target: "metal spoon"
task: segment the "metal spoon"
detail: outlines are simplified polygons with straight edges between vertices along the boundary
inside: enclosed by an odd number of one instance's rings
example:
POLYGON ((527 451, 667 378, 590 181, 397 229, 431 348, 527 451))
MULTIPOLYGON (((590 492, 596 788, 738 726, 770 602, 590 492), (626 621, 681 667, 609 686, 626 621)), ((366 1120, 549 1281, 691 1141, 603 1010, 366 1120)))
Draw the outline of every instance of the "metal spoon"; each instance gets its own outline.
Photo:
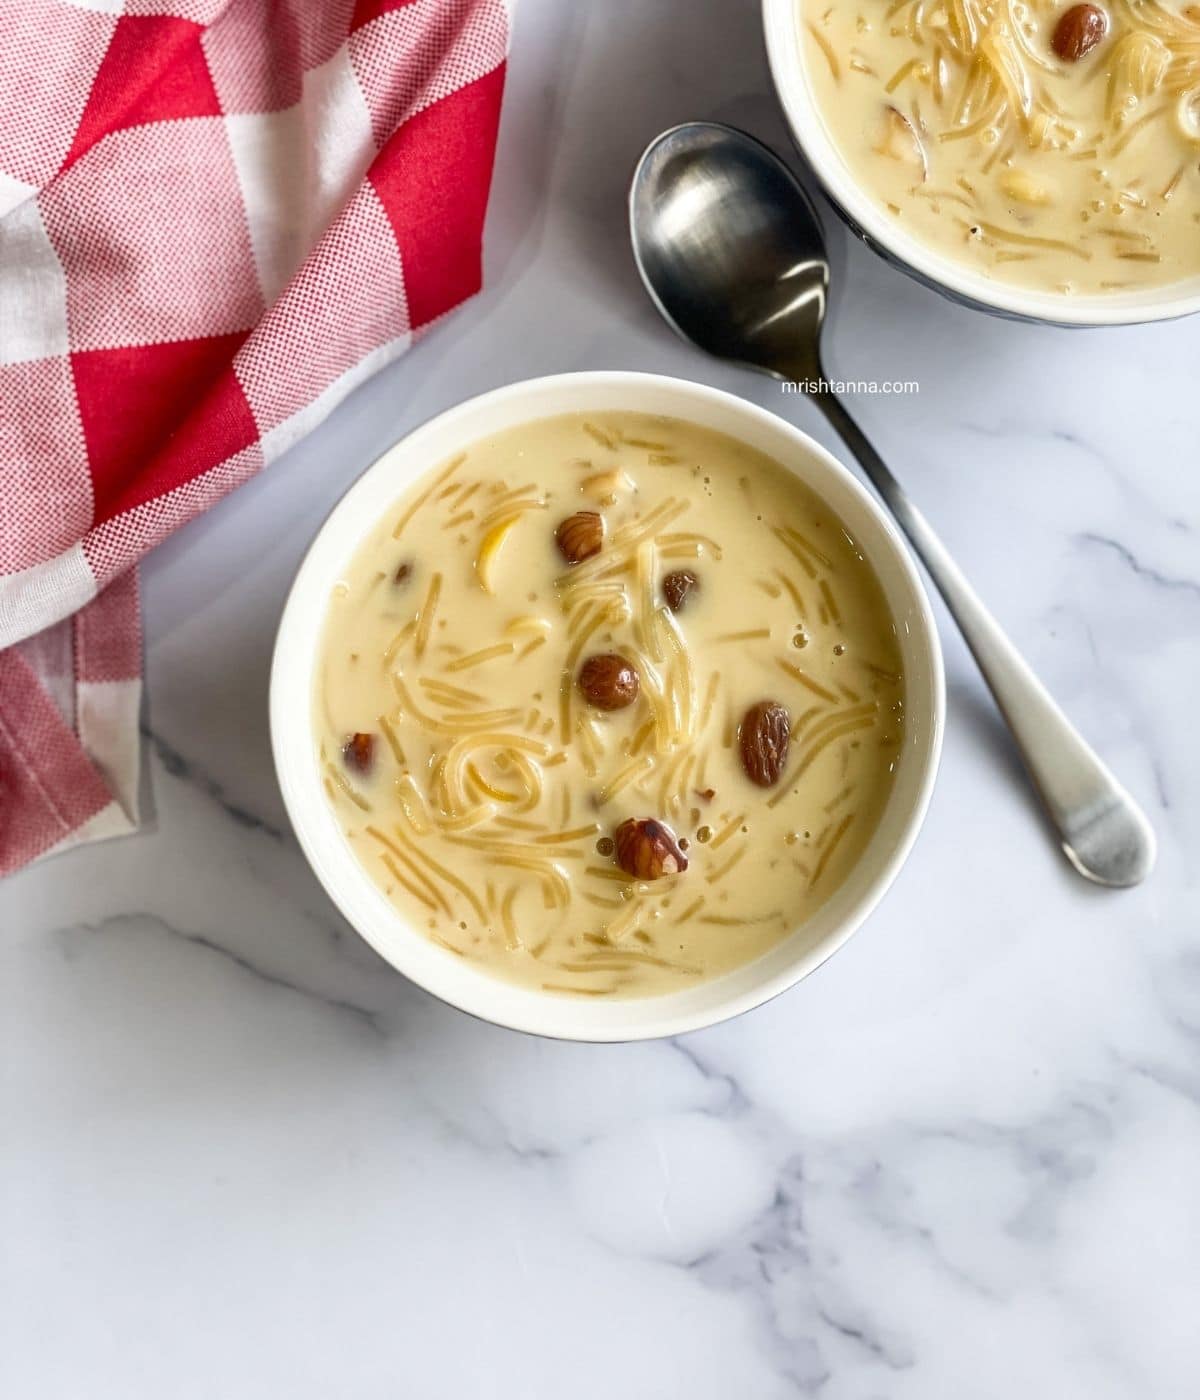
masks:
POLYGON ((1128 886, 1140 882, 1154 866, 1155 835, 1142 811, 1070 723, 971 588, 943 545, 839 400, 825 385, 819 349, 830 275, 823 235, 812 203, 790 172, 768 148, 732 127, 692 122, 664 132, 647 147, 635 171, 628 201, 633 251, 643 283, 661 314, 682 337, 714 355, 801 385, 848 445, 923 562, 967 642, 1011 732, 1025 766, 1071 863, 1084 877, 1108 886, 1128 886))

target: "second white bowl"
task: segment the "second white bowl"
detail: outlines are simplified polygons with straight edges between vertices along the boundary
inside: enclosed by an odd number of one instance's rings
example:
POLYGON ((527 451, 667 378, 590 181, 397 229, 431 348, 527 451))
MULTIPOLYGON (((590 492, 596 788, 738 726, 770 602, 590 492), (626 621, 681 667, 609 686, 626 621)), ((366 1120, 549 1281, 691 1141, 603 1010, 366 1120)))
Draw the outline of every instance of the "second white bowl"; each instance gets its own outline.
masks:
POLYGON ((1135 291, 1080 295, 1032 290, 989 278, 918 240, 888 214, 858 182, 832 140, 820 112, 802 56, 803 9, 800 0, 763 0, 763 21, 768 58, 774 83, 795 141, 836 209, 866 244, 917 279, 960 302, 1010 317, 1067 326, 1114 326, 1175 318, 1200 311, 1200 278, 1135 291))

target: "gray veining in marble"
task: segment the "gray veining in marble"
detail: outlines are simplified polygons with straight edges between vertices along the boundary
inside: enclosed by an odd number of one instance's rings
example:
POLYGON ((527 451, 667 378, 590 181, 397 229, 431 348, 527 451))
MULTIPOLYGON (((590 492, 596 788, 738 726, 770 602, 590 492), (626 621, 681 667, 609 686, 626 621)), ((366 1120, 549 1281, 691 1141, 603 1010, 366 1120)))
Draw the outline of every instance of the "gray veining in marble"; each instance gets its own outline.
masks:
POLYGON ((1086 887, 1047 841, 969 660, 947 632, 950 721, 942 774, 925 830, 893 893, 851 945, 801 987, 739 1021, 671 1043, 605 1047, 546 1043, 499 1031, 440 1006, 390 972, 343 924, 298 856, 272 776, 264 706, 272 634, 292 570, 332 501, 395 436, 461 397, 519 377, 578 367, 632 367, 704 378, 786 414, 836 449, 814 411, 764 381, 702 361, 664 332, 639 291, 624 239, 622 189, 638 150, 661 127, 693 116, 735 121, 783 148, 752 0, 614 0, 601 7, 521 0, 490 224, 487 291, 405 358, 354 394, 308 442, 160 550, 145 569, 149 697, 145 734, 155 817, 145 834, 37 866, 0 886, 0 1390, 30 1400, 261 1400, 400 1400, 730 1400, 1192 1400, 1200 1391, 1200 743, 1200 477, 1195 470, 1197 320, 1115 332, 1071 333, 986 319, 919 288, 831 227, 842 282, 827 356, 832 375, 919 379, 919 395, 859 401, 863 426, 902 475, 1030 660, 1152 815, 1162 841, 1159 869, 1145 888, 1119 895, 1086 887))

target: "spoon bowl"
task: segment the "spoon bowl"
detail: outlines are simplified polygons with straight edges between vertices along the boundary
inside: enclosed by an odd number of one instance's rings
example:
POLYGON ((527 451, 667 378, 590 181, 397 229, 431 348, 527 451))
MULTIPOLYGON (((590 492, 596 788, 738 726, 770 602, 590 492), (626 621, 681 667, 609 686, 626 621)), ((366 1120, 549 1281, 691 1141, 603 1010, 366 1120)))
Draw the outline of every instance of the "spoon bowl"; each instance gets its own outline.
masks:
POLYGON ((739 362, 774 375, 817 343, 824 318, 830 276, 822 231, 815 208, 794 178, 767 148, 726 126, 696 123, 669 129, 646 149, 634 175, 630 193, 630 227, 634 255, 644 284, 667 322, 683 337, 718 358, 739 362))

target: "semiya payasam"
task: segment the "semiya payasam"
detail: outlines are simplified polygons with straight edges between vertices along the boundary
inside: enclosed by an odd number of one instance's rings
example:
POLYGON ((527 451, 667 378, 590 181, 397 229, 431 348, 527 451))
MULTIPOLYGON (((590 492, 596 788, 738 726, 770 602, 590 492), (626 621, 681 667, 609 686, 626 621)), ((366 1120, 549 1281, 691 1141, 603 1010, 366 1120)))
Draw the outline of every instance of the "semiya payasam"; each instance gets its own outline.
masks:
POLYGON ((511 980, 562 994, 632 996, 673 991, 754 958, 793 930, 837 889, 872 834, 891 787, 903 735, 903 686, 896 633, 878 581, 837 518, 786 468, 733 439, 677 420, 621 413, 540 420, 495 436, 441 466, 394 507, 359 548, 333 592, 322 641, 315 696, 316 743, 328 797, 358 858, 411 924, 446 949, 511 980))
POLYGON ((1168 283, 1200 273, 1200 4, 1172 5, 1153 0, 1104 0, 1104 4, 1066 4, 1050 0, 799 0, 806 68, 829 135, 860 186, 914 237, 996 279, 1063 294, 1115 292, 1168 283))

